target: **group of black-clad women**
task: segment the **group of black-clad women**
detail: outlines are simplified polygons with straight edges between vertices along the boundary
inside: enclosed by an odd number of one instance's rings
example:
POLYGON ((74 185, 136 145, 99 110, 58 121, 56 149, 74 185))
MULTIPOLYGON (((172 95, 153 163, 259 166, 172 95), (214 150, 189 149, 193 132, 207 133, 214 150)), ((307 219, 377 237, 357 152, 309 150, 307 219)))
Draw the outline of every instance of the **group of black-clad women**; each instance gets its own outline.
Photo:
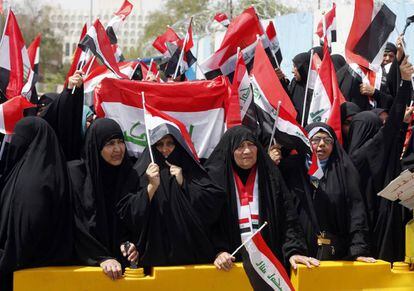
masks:
MULTIPOLYGON (((148 146, 135 163, 129 158, 120 126, 111 119, 96 119, 90 126, 89 112, 84 110, 81 73, 77 71, 70 79, 69 86, 59 95, 40 99, 38 116, 25 117, 18 123, 2 164, 0 207, 0 290, 11 290, 13 272, 18 269, 43 266, 76 264, 100 266, 111 279, 121 278, 125 266, 136 264, 143 267, 213 263, 218 269, 230 270, 234 261, 242 260, 240 254, 230 255, 242 242, 240 221, 242 205, 246 205, 257 220, 250 231, 256 229, 266 221, 269 225, 262 230, 262 235, 269 248, 284 265, 295 268, 299 262, 310 267, 319 265, 319 260, 355 260, 374 263, 376 258, 399 260, 403 250, 403 222, 407 217, 400 206, 375 195, 400 172, 399 164, 407 125, 411 111, 405 108, 411 96, 411 82, 412 67, 405 59, 392 64, 397 67, 399 81, 385 124, 374 112, 357 110, 354 105, 345 103, 342 109, 344 148, 339 142, 334 130, 325 123, 311 123, 305 128, 324 173, 323 179, 316 179, 307 173, 312 161, 308 155, 282 144, 267 153, 260 141, 264 139, 246 126, 238 126, 228 129, 208 159, 202 165, 192 154, 179 132, 167 128, 151 143, 153 162, 148 146), (70 93, 76 85, 75 94, 70 93)), ((306 80, 308 52, 295 58, 295 79, 289 87, 293 102, 299 113, 303 113, 303 84, 306 80)))

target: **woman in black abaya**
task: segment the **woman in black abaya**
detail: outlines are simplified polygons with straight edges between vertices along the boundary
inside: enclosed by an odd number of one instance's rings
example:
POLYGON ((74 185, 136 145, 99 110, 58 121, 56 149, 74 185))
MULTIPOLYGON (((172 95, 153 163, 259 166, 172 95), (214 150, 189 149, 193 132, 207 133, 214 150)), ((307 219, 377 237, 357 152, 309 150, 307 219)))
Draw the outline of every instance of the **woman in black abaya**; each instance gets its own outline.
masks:
POLYGON ((400 159, 403 147, 406 125, 404 125, 404 114, 407 118, 413 113, 411 109, 406 112, 406 103, 410 99, 412 87, 410 79, 414 69, 405 59, 400 66, 401 80, 397 90, 397 95, 389 112, 389 116, 384 126, 378 116, 373 112, 362 112, 354 116, 351 125, 349 135, 350 143, 348 153, 362 178, 360 188, 365 194, 369 216, 374 255, 381 259, 389 261, 400 261, 404 259, 404 230, 405 224, 404 211, 401 205, 376 195, 391 182, 401 171, 400 159))
MULTIPOLYGON (((130 191, 135 191, 139 185, 138 178, 134 178, 134 172, 128 159, 121 129, 117 123, 110 119, 98 119, 91 125, 86 134, 83 159, 72 161, 68 163, 74 194, 74 205, 76 228, 75 235, 76 239, 75 246, 78 258, 81 262, 87 265, 100 265, 105 273, 112 279, 120 278, 122 274, 121 267, 125 267, 126 263, 123 258, 127 256, 130 262, 136 261, 138 256, 135 246, 132 242, 137 238, 137 231, 134 226, 122 223, 116 207, 120 198, 130 191), (125 243, 131 241, 127 250, 125 243)), ((142 197, 143 202, 148 198, 142 197)))
POLYGON ((319 159, 324 175, 319 180, 308 175, 308 168, 311 162, 304 156, 292 156, 282 160, 281 169, 290 190, 294 191, 296 195, 295 204, 301 225, 305 232, 309 254, 323 260, 355 260, 371 262, 376 260, 366 257, 370 255, 369 242, 369 236, 366 211, 358 183, 359 178, 358 173, 350 159, 340 145, 332 128, 325 124, 317 122, 306 126, 313 149, 319 159), (331 244, 325 243, 324 238, 331 239, 331 244), (325 246, 317 247, 322 241, 325 246))
POLYGON ((154 163, 151 163, 148 147, 142 154, 135 167, 140 177, 144 188, 150 197, 149 213, 144 224, 138 244, 138 250, 141 255, 140 262, 142 266, 180 265, 208 263, 214 259, 215 254, 210 237, 210 226, 217 221, 224 199, 224 191, 215 185, 202 167, 194 158, 191 152, 178 131, 171 129, 164 128, 165 130, 158 132, 158 138, 151 138, 154 163))
MULTIPOLYGON (((285 185, 278 169, 261 146, 252 132, 244 126, 236 126, 226 132, 205 164, 209 174, 227 193, 226 202, 218 222, 215 226, 214 239, 217 257, 215 261, 216 268, 229 270, 234 260, 241 261, 239 254, 234 258, 229 255, 241 244, 241 234, 239 222, 239 213, 235 179, 237 178, 246 186, 252 175, 257 176, 252 183, 258 183, 258 192, 251 195, 258 198, 257 207, 252 207, 258 210, 258 217, 257 228, 266 221, 270 224, 261 231, 263 238, 275 256, 286 266, 288 261, 295 267, 299 263, 318 265, 318 261, 301 255, 306 253, 306 247, 303 238, 303 233, 298 223, 297 216, 293 208, 290 194, 285 185)), ((254 197, 252 201, 257 201, 254 197)))
MULTIPOLYGON (((303 117, 303 110, 308 73, 310 61, 310 52, 307 53, 301 53, 294 57, 292 61, 294 66, 292 72, 294 75, 294 77, 290 84, 289 89, 289 94, 295 108, 297 112, 297 120, 300 125, 303 117)), ((306 125, 313 92, 314 90, 308 89, 307 95, 305 115, 304 125, 306 125)))
POLYGON ((73 252, 72 217, 70 193, 70 183, 64 155, 53 130, 44 119, 36 117, 27 117, 17 122, 7 156, 7 168, 1 184, 2 190, 0 198, 0 289, 5 291, 12 290, 12 275, 15 270, 25 268, 67 264, 71 263, 73 252))

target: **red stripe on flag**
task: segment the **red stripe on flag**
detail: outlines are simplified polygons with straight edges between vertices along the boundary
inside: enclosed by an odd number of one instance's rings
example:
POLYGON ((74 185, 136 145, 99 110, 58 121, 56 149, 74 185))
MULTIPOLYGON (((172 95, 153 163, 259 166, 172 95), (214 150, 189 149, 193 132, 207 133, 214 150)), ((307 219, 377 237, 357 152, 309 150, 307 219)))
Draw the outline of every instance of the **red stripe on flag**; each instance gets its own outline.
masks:
POLYGON ((284 279, 286 283, 291 289, 291 290, 295 290, 286 271, 284 267, 276 257, 267 245, 262 236, 261 233, 257 233, 252 239, 259 251, 264 255, 275 265, 283 279, 284 279))
POLYGON ((253 75, 265 96, 264 96, 275 109, 278 107, 278 102, 281 101, 281 106, 292 116, 296 119, 297 113, 293 104, 290 98, 284 89, 279 79, 276 74, 270 61, 265 51, 261 41, 260 40, 256 48, 254 61, 253 68, 251 74, 253 75))
POLYGON ((35 105, 31 103, 25 98, 21 96, 17 96, 7 101, 0 105, 3 109, 3 117, 5 129, 0 129, 0 131, 6 134, 12 134, 15 126, 18 121, 23 118, 23 110, 27 108, 35 107, 35 105))
POLYGON ((95 109, 98 116, 104 117, 105 115, 101 107, 102 102, 116 102, 142 109, 142 99, 140 98, 140 92, 144 92, 146 97, 146 103, 162 111, 191 112, 196 112, 224 108, 224 101, 228 98, 229 92, 227 84, 223 76, 210 81, 198 81, 170 83, 141 82, 106 78, 101 81, 100 85, 95 91, 95 109))
POLYGON ((196 160, 199 161, 198 155, 192 142, 191 137, 188 132, 184 124, 178 120, 172 117, 165 113, 158 110, 147 104, 145 104, 145 110, 151 114, 153 116, 157 116, 163 119, 171 122, 175 124, 176 124, 180 131, 182 136, 186 142, 196 160))

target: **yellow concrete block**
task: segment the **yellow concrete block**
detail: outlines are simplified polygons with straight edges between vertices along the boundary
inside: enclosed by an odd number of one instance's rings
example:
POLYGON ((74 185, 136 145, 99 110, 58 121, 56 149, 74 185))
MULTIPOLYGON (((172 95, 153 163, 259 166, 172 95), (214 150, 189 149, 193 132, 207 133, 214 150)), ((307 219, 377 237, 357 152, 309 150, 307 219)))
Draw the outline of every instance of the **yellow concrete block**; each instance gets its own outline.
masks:
POLYGON ((150 276, 140 277, 139 270, 137 275, 126 272, 125 278, 115 281, 111 280, 103 274, 101 268, 95 267, 51 267, 30 269, 18 271, 14 273, 14 291, 25 291, 29 290, 38 291, 94 291, 111 290, 126 291, 137 290, 141 291, 150 290, 169 290, 188 291, 192 290, 208 291, 231 290, 251 290, 251 287, 243 269, 242 264, 238 263, 230 272, 218 271, 211 265, 180 266, 176 267, 156 267, 150 276))
POLYGON ((384 261, 379 261, 373 264, 358 262, 324 261, 319 268, 308 269, 301 264, 296 272, 292 272, 291 277, 292 282, 296 290, 304 291, 329 290, 383 290, 414 291, 414 272, 406 271, 395 271, 391 269, 391 264, 384 261))

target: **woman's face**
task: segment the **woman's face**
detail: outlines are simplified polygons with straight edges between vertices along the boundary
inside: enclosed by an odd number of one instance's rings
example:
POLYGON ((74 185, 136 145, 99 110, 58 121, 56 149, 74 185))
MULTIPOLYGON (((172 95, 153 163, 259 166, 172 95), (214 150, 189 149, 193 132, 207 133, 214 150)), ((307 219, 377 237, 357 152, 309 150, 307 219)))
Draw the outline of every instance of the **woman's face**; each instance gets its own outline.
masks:
POLYGON ((257 160, 257 148, 256 146, 253 142, 245 140, 247 141, 244 141, 238 146, 234 152, 234 159, 238 167, 239 167, 246 170, 246 169, 250 169, 256 164, 257 160))
POLYGON ((329 158, 331 154, 332 153, 334 140, 327 133, 323 132, 318 132, 310 139, 312 146, 313 151, 315 152, 319 160, 325 160, 329 158))
POLYGON ((124 157, 125 151, 125 144, 123 139, 111 139, 106 143, 101 151, 101 155, 104 160, 109 164, 113 166, 117 166, 121 165, 122 162, 124 157))
POLYGON ((300 79, 302 79, 298 69, 295 64, 294 66, 293 64, 292 74, 293 72, 294 77, 298 82, 302 80, 300 79))
POLYGON ((168 158, 169 155, 173 152, 175 148, 175 144, 174 140, 171 135, 166 135, 155 144, 156 149, 165 157, 163 158, 168 158))

